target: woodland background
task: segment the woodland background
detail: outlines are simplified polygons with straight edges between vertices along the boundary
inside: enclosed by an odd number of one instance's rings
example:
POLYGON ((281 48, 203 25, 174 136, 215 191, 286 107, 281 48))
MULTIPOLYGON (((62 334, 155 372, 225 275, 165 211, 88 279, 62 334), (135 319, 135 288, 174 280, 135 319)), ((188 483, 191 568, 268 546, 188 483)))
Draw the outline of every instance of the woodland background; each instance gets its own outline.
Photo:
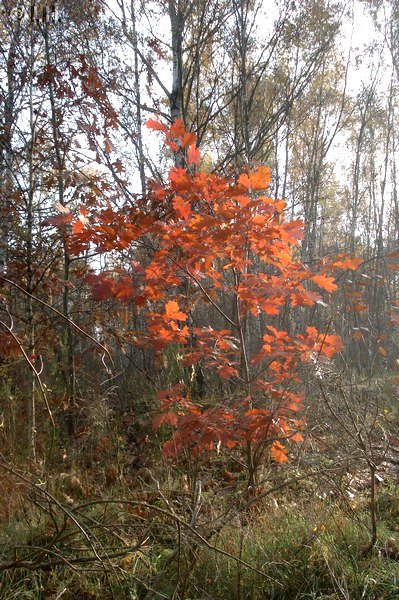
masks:
MULTIPOLYGON (((0 511, 0 596, 13 598, 396 598, 399 555, 397 477, 397 386, 399 231, 398 165, 399 3, 395 0, 336 1, 180 0, 142 2, 138 0, 25 2, 2 1, 0 21, 0 352, 0 485, 3 501, 0 511), (217 296, 219 314, 213 310, 215 296, 197 296, 186 281, 168 297, 168 275, 161 270, 152 282, 154 302, 137 294, 143 270, 152 263, 158 232, 149 228, 139 245, 127 225, 140 215, 154 215, 166 227, 170 210, 186 220, 191 210, 201 215, 201 204, 174 204, 167 194, 156 204, 156 189, 170 190, 170 168, 238 181, 243 173, 261 172, 261 164, 270 167, 271 181, 267 194, 287 222, 303 219, 303 238, 292 252, 307 273, 326 273, 326 278, 304 286, 314 300, 273 312, 249 313, 237 339, 225 334, 225 350, 241 349, 241 357, 211 366, 198 355, 188 363, 178 335, 160 344, 143 343, 155 313, 157 287, 164 289, 169 326, 192 331, 193 347, 202 328, 224 329, 222 314, 241 320, 232 285, 217 296), (309 364, 300 364, 296 384, 303 394, 296 434, 270 435, 270 424, 249 450, 218 442, 214 429, 207 442, 196 433, 173 457, 162 451, 185 411, 180 389, 210 417, 247 395, 242 348, 255 357, 269 328, 300 336, 308 327, 343 340, 325 357, 321 345, 309 364), (171 125, 181 122, 192 136, 186 153, 182 148, 183 132, 174 130, 181 146, 163 145, 171 125), (167 389, 174 390, 180 403, 173 414, 159 411, 167 389)), ((257 275, 272 276, 255 254, 250 265, 257 275)))

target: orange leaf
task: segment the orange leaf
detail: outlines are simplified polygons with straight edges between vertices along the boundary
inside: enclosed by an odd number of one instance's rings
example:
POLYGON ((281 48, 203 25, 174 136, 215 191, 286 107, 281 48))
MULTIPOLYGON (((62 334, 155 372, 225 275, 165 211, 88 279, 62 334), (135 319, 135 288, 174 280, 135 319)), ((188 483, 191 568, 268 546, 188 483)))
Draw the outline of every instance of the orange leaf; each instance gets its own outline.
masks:
POLYGON ((342 351, 344 347, 343 343, 340 337, 336 335, 327 335, 322 338, 320 351, 325 355, 330 358, 331 358, 337 353, 342 351))
POLYGON ((272 457, 276 462, 280 463, 284 463, 288 461, 287 451, 285 447, 277 440, 272 444, 270 453, 272 457))
POLYGON ((267 218, 265 215, 257 214, 252 218, 252 222, 253 224, 263 226, 266 222, 267 218))
POLYGON ((59 226, 66 223, 70 223, 73 219, 73 217, 72 213, 68 213, 70 214, 64 214, 56 215, 52 217, 49 217, 41 222, 44 225, 53 225, 58 227, 59 226))
POLYGON ((167 128, 164 124, 157 120, 152 119, 148 119, 146 123, 146 126, 151 129, 161 131, 165 133, 169 130, 167 128))
POLYGON ((179 383, 170 388, 165 389, 163 390, 159 390, 156 395, 157 399, 162 401, 166 399, 167 400, 175 400, 180 399, 183 388, 183 384, 179 383))
POLYGON ((187 317, 188 316, 184 313, 180 311, 178 303, 175 301, 171 300, 166 303, 165 307, 165 311, 167 319, 168 320, 173 320, 186 321, 187 317))
POLYGON ((176 414, 172 412, 169 412, 165 414, 164 422, 168 425, 171 426, 176 426, 178 422, 178 418, 176 414))
POLYGON ((266 189, 269 185, 271 180, 271 176, 269 168, 264 166, 260 166, 255 172, 248 174, 244 174, 240 175, 238 179, 238 183, 245 187, 249 189, 255 190, 259 190, 266 189))
POLYGON ((357 312, 361 312, 367 309, 367 307, 365 304, 357 303, 359 304, 355 304, 351 307, 353 311, 357 312))
POLYGON ((333 262, 332 266, 346 270, 354 270, 356 269, 362 264, 363 260, 359 258, 354 258, 349 257, 333 262))
POLYGON ((275 210, 280 213, 284 210, 286 206, 286 202, 282 200, 277 200, 279 201, 275 201, 273 205, 274 205, 275 210))
POLYGON ((190 145, 187 151, 187 160, 188 164, 198 164, 201 156, 199 149, 194 145, 190 145))
POLYGON ((194 132, 185 132, 182 138, 181 143, 181 147, 184 148, 187 146, 191 146, 191 145, 195 144, 197 136, 194 132))
POLYGON ((251 201, 251 199, 249 196, 237 195, 239 196, 235 196, 235 200, 243 207, 247 206, 251 201))
POLYGON ((80 234, 83 230, 84 232, 84 226, 80 219, 78 218, 75 222, 72 227, 72 233, 75 235, 80 234))
POLYGON ((338 289, 338 286, 334 283, 334 278, 326 276, 322 274, 319 275, 314 275, 313 274, 312 279, 320 288, 324 289, 329 292, 332 292, 338 289))
POLYGON ((176 426, 178 422, 178 418, 176 414, 172 412, 168 412, 164 413, 161 413, 155 416, 152 421, 152 425, 153 429, 157 429, 163 425, 164 424, 166 424, 170 426, 176 426))
POLYGON ((173 207, 175 210, 178 216, 184 219, 187 219, 191 213, 191 206, 189 202, 185 202, 183 198, 179 196, 176 196, 173 201, 173 207))
POLYGON ((100 301, 108 299, 113 296, 114 280, 105 273, 99 274, 90 274, 86 277, 85 281, 91 288, 92 296, 94 301, 100 301))
POLYGON ((115 287, 115 292, 114 290, 115 297, 123 301, 126 301, 134 296, 134 292, 132 284, 132 279, 129 275, 124 275, 120 280, 115 287))
POLYGON ((185 135, 186 131, 183 122, 180 118, 177 118, 173 123, 170 129, 170 132, 174 138, 181 138, 185 135))
POLYGON ((237 369, 233 367, 230 365, 225 365, 223 366, 218 368, 218 373, 222 379, 228 379, 233 375, 238 375, 237 369))

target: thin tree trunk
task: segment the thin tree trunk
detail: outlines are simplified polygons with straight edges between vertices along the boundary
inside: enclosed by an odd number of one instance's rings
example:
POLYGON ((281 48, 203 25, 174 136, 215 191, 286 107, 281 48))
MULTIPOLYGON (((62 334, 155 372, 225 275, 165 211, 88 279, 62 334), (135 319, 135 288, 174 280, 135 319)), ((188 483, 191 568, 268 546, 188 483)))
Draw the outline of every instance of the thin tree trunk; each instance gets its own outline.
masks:
POLYGON ((0 211, 0 227, 1 231, 0 250, 0 273, 5 273, 7 264, 8 244, 10 225, 10 197, 12 193, 12 129, 14 118, 15 82, 15 56, 18 33, 16 30, 11 40, 7 58, 7 85, 6 92, 4 96, 4 106, 3 129, 0 141, 0 196, 1 200, 0 211))
MULTIPOLYGON (((66 235, 63 235, 63 244, 64 280, 62 300, 63 313, 66 318, 64 328, 65 370, 67 386, 68 406, 68 410, 67 423, 69 435, 73 435, 75 427, 74 411, 76 396, 76 378, 74 364, 74 338, 72 328, 70 321, 70 312, 69 308, 70 300, 70 287, 69 289, 71 259, 68 251, 66 235)), ((64 187, 64 157, 62 153, 60 139, 60 134, 57 122, 57 117, 53 83, 51 76, 48 83, 49 96, 51 111, 51 120, 55 155, 56 159, 57 173, 58 200, 61 206, 65 206, 64 187)), ((43 28, 47 66, 51 67, 51 60, 47 26, 43 28)))
MULTIPOLYGON (((29 163, 29 183, 27 203, 27 266, 26 289, 28 293, 32 295, 34 291, 33 256, 34 196, 34 163, 35 133, 35 123, 33 109, 33 54, 34 48, 32 31, 31 30, 30 47, 30 79, 29 86, 30 132, 29 163)), ((32 460, 36 460, 36 437, 37 433, 36 424, 36 376, 30 368, 28 377, 29 381, 28 412, 28 443, 32 460)), ((28 347, 28 353, 34 363, 35 361, 35 322, 33 298, 28 295, 27 302, 28 347)))
POLYGON ((134 80, 135 94, 136 116, 137 149, 138 157, 138 162, 140 177, 142 197, 144 197, 146 193, 145 161, 143 146, 142 131, 142 122, 141 99, 140 79, 139 64, 138 43, 136 23, 135 0, 131 0, 132 39, 134 55, 134 80))
POLYGON ((184 121, 183 108, 183 75, 182 66, 183 62, 182 51, 182 40, 184 17, 181 7, 180 0, 169 0, 169 15, 171 24, 172 46, 172 62, 173 66, 172 81, 172 90, 170 96, 170 114, 172 123, 179 118, 184 121))

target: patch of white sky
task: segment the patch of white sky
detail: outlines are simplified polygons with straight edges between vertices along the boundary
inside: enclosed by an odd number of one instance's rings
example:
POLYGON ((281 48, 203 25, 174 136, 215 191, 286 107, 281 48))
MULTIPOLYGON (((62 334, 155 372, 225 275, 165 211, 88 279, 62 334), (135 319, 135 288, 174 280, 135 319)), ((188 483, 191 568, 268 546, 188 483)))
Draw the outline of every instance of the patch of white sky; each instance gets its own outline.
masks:
MULTIPOLYGON (((388 89, 392 68, 389 50, 385 42, 383 30, 389 19, 389 3, 384 4, 376 16, 381 29, 377 28, 365 3, 359 0, 347 1, 342 16, 342 24, 337 47, 344 65, 349 60, 345 95, 354 98, 376 78, 378 82, 378 89, 382 92, 388 89)), ((170 23, 166 8, 157 8, 149 2, 145 11, 137 15, 141 35, 145 38, 158 40, 167 55, 171 55, 171 42, 170 23)), ((343 183, 348 176, 348 163, 351 159, 348 130, 343 129, 337 133, 328 155, 327 160, 334 165, 333 172, 339 183, 343 183)), ((286 5, 287 0, 272 2, 264 0, 256 17, 255 27, 260 51, 270 37, 280 9, 286 5)), ((159 135, 148 131, 143 127, 143 137, 146 150, 156 163, 162 155, 162 148, 159 135)), ((172 82, 172 60, 158 60, 156 66, 157 75, 166 89, 170 90, 172 82)), ((107 12, 120 22, 122 16, 121 5, 123 0, 104 0, 107 12)), ((126 46, 122 43, 119 50, 121 62, 133 65, 133 49, 125 50, 126 46)), ((129 170, 130 187, 140 189, 137 169, 129 170)), ((165 94, 155 79, 153 85, 153 94, 167 101, 165 94)), ((142 85, 142 95, 145 104, 151 107, 152 99, 145 93, 145 85, 142 85)), ((331 131, 334 131, 334 122, 339 111, 331 115, 331 131)), ((200 150, 213 154, 208 147, 200 150)), ((125 1, 126 11, 129 7, 129 3, 125 1)), ((142 84, 146 75, 142 74, 142 84)))
MULTIPOLYGON (((384 35, 384 29, 389 20, 389 8, 388 3, 377 13, 378 28, 364 2, 354 1, 352 5, 351 16, 343 21, 341 35, 341 46, 345 60, 349 60, 347 77, 346 94, 354 98, 375 83, 377 94, 384 95, 387 99, 392 72, 392 65, 390 53, 384 35)), ((349 142, 349 131, 343 131, 337 137, 332 147, 332 152, 337 170, 341 177, 347 175, 348 161, 347 145, 349 142)))
MULTIPOLYGON (((338 42, 338 47, 344 65, 349 59, 346 89, 345 93, 353 98, 377 76, 381 91, 388 88, 391 72, 391 61, 389 51, 382 32, 377 30, 373 19, 364 3, 358 0, 347 1, 347 9, 344 14, 338 42)), ((137 15, 142 38, 157 39, 166 55, 171 57, 171 37, 169 16, 165 7, 155 10, 153 3, 148 3, 145 11, 137 15)), ((348 132, 344 130, 338 133, 326 159, 333 165, 334 176, 341 186, 347 181, 352 152, 350 148, 348 132)), ((284 6, 287 0, 274 1, 264 0, 260 8, 255 26, 260 50, 270 37, 279 14, 279 9, 284 6)), ((157 164, 163 155, 161 136, 143 127, 143 138, 147 153, 157 164)), ((158 60, 155 66, 157 74, 164 87, 170 91, 172 83, 172 60, 158 60)), ((138 170, 131 164, 126 166, 126 177, 129 181, 129 188, 134 192, 140 190, 138 170)), ((121 16, 121 0, 103 0, 108 15, 112 15, 120 24, 121 16)), ((133 67, 134 54, 131 48, 127 50, 123 39, 118 52, 122 63, 133 67)), ((153 93, 155 97, 163 98, 167 112, 167 99, 164 92, 157 82, 153 80, 153 93)), ((142 80, 142 97, 145 104, 151 107, 152 99, 145 91, 145 69, 143 69, 142 80)), ((386 6, 378 16, 382 30, 388 18, 386 6)), ((331 115, 331 131, 334 127, 336 113, 331 115)), ((201 152, 208 152, 212 157, 212 150, 204 147, 201 152)), ((281 156, 281 164, 284 165, 283 150, 281 156)), ((144 118, 154 115, 146 114, 144 118)), ((286 199, 290 206, 290 198, 286 199)))
MULTIPOLYGON (((142 10, 137 11, 136 18, 136 24, 140 38, 147 40, 158 40, 163 53, 171 58, 171 43, 170 20, 166 9, 166 5, 162 8, 149 1, 142 10)), ((143 111, 144 123, 142 123, 142 137, 146 155, 157 165, 163 162, 163 145, 159 134, 156 134, 145 127, 145 121, 149 118, 157 118, 152 113, 143 111)), ((166 95, 160 84, 152 76, 151 94, 148 93, 148 86, 147 69, 141 64, 140 87, 141 103, 151 108, 154 103, 153 97, 165 102, 164 112, 168 112, 166 95)), ((130 2, 126 0, 103 0, 107 16, 111 16, 121 27, 124 11, 126 16, 127 28, 131 28, 130 15, 130 2)), ((157 58, 157 62, 153 65, 158 78, 165 90, 171 90, 172 84, 172 61, 157 58)), ((120 47, 116 49, 122 63, 130 68, 131 74, 134 70, 134 52, 127 40, 122 39, 120 47)), ((129 170, 129 188, 140 190, 140 182, 138 169, 129 170)), ((121 108, 121 101, 115 96, 115 102, 120 104, 116 108, 121 108)), ((131 88, 135 85, 132 74, 131 88)))

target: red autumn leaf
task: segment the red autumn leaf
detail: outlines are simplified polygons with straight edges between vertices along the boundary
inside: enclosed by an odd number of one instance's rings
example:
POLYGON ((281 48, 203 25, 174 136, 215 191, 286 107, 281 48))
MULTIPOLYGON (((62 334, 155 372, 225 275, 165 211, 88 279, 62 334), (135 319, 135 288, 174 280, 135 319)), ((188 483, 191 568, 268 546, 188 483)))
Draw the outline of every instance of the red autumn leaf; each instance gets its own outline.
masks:
POLYGON ((75 235, 82 233, 83 230, 84 232, 84 226, 81 220, 78 218, 74 223, 72 227, 72 233, 75 235))
POLYGON ((165 306, 165 310, 166 320, 171 321, 169 320, 173 320, 186 321, 187 317, 188 316, 184 313, 180 311, 178 303, 172 300, 167 302, 165 306))
POLYGON ((123 173, 124 169, 123 165, 120 159, 118 159, 112 163, 116 173, 120 174, 123 173))
POLYGON ((199 149, 194 145, 190 145, 187 151, 187 160, 188 164, 198 164, 200 160, 201 155, 199 149))
POLYGON ((271 456, 276 462, 280 463, 284 463, 288 461, 287 451, 285 447, 277 440, 275 440, 272 445, 271 448, 270 452, 271 456))
POLYGON ((256 214, 252 219, 252 223, 255 225, 259 225, 261 226, 265 225, 268 218, 267 216, 259 214, 256 214))
POLYGON ((239 195, 237 196, 235 196, 235 200, 243 207, 246 207, 251 202, 251 198, 249 196, 239 195))
POLYGON ((312 275, 312 280, 321 288, 329 292, 337 291, 338 287, 334 281, 334 278, 326 276, 326 275, 321 274, 319 275, 312 275))
POLYGON ((286 206, 286 202, 281 200, 279 201, 274 201, 274 204, 273 204, 276 211, 280 213, 284 210, 286 206))
MULTIPOLYGON (((252 172, 226 177, 192 168, 173 167, 165 183, 151 181, 146 198, 137 197, 133 206, 100 209, 90 202, 90 224, 84 231, 81 226, 89 224, 83 210, 78 219, 76 244, 97 247, 102 252, 124 251, 123 260, 136 257, 143 267, 134 270, 133 279, 115 267, 115 273, 98 276, 92 282, 93 298, 130 300, 135 319, 130 319, 130 308, 108 311, 112 318, 120 319, 116 336, 125 336, 140 349, 152 351, 161 377, 170 381, 172 377, 181 378, 176 369, 170 368, 169 352, 181 366, 202 366, 207 383, 236 376, 233 396, 219 397, 215 403, 192 402, 193 389, 188 383, 157 393, 158 412, 152 421, 155 428, 166 425, 174 428, 173 436, 164 445, 164 455, 177 457, 184 449, 197 455, 214 449, 246 447, 249 440, 269 445, 272 458, 280 463, 289 460, 283 439, 301 442, 301 423, 292 419, 304 406, 299 392, 301 360, 317 359, 321 353, 330 358, 343 348, 340 337, 330 334, 325 336, 314 327, 301 334, 293 328, 288 332, 274 327, 269 323, 286 322, 274 318, 282 309, 287 316, 295 312, 295 306, 314 306, 322 301, 321 294, 305 289, 309 279, 329 292, 338 289, 334 279, 327 274, 332 267, 354 269, 358 260, 340 254, 334 263, 325 260, 322 273, 312 274, 300 264, 293 248, 303 236, 303 221, 284 222, 282 214, 285 202, 257 194, 270 184, 270 170, 261 166, 252 172), (254 338, 248 346, 246 363, 254 393, 250 404, 244 384, 242 337, 239 330, 251 314, 262 323, 262 328, 250 329, 254 338), (190 307, 190 326, 184 325, 189 316, 180 307, 190 307), (132 326, 132 322, 138 323, 136 331, 118 331, 132 326)), ((163 132, 166 144, 190 165, 200 164, 200 153, 195 144, 196 134, 186 131, 181 120, 176 120, 170 128, 150 118, 148 127, 163 132)), ((347 304, 359 302, 360 298, 350 297, 347 304)))
MULTIPOLYGON (((270 325, 267 325, 267 329, 272 332, 277 339, 289 341, 291 339, 290 338, 287 332, 283 330, 280 331, 270 325)), ((265 334, 264 339, 267 340, 266 336, 265 334)))
POLYGON ((356 312, 361 312, 367 310, 367 305, 361 303, 358 303, 354 304, 350 307, 351 309, 352 310, 356 312))
POLYGON ((178 196, 176 196, 173 201, 173 207, 175 210, 178 216, 184 219, 188 219, 191 213, 191 207, 190 203, 185 201, 182 197, 178 196))
POLYGON ((67 214, 63 214, 57 215, 50 217, 47 218, 42 221, 42 225, 53 225, 57 227, 58 227, 67 223, 69 223, 73 220, 73 216, 71 212, 67 214))
POLYGON ((186 170, 181 168, 175 167, 170 170, 169 177, 170 181, 174 184, 174 189, 180 191, 180 192, 189 190, 191 184, 191 180, 186 170))
POLYGON ((170 401, 175 401, 181 398, 181 396, 183 389, 183 384, 179 383, 170 388, 165 389, 157 391, 156 397, 158 400, 163 401, 167 400, 170 401))
POLYGON ((174 427, 177 425, 178 421, 178 417, 175 413, 171 412, 167 412, 165 413, 161 413, 155 416, 152 421, 152 425, 153 429, 157 429, 163 425, 164 424, 174 427))
POLYGON ((149 128, 157 131, 161 131, 165 133, 168 131, 167 127, 162 123, 160 121, 156 120, 150 118, 150 119, 147 120, 146 125, 149 128))
POLYGON ((181 142, 181 147, 184 148, 187 146, 190 146, 196 143, 197 135, 193 132, 185 132, 182 137, 181 142))
POLYGON ((327 335, 325 336, 321 336, 321 342, 320 349, 321 353, 325 355, 331 359, 335 354, 342 351, 344 347, 343 343, 340 337, 336 335, 327 335))
POLYGON ((101 301, 109 299, 113 296, 114 284, 114 280, 106 274, 104 273, 102 274, 91 274, 87 276, 85 281, 91 288, 92 296, 93 300, 97 301, 101 301))
POLYGON ((132 283, 132 279, 130 275, 125 275, 119 280, 115 286, 114 293, 115 297, 123 301, 126 301, 130 299, 134 296, 134 291, 132 283))
POLYGON ((245 416, 248 417, 256 416, 260 415, 265 416, 269 415, 269 411, 268 411, 264 409, 254 408, 255 409, 251 409, 245 412, 245 416))
POLYGON ((238 183, 247 188, 255 191, 265 189, 269 186, 271 179, 270 169, 264 166, 260 166, 255 172, 248 174, 244 174, 240 175, 238 179, 238 183))
POLYGON ((362 264, 363 260, 359 258, 355 258, 348 257, 332 262, 332 266, 346 270, 355 270, 362 264))
POLYGON ((304 224, 302 220, 294 220, 296 221, 291 221, 287 223, 284 223, 282 231, 282 235, 293 244, 297 244, 301 240, 303 239, 304 233, 304 224))
POLYGON ((233 375, 238 375, 238 372, 236 368, 230 365, 224 365, 220 367, 218 367, 218 372, 219 376, 223 379, 228 379, 233 375))
POLYGON ((186 131, 183 122, 180 118, 177 118, 173 123, 170 129, 170 132, 173 137, 177 139, 182 138, 186 133, 186 131))

